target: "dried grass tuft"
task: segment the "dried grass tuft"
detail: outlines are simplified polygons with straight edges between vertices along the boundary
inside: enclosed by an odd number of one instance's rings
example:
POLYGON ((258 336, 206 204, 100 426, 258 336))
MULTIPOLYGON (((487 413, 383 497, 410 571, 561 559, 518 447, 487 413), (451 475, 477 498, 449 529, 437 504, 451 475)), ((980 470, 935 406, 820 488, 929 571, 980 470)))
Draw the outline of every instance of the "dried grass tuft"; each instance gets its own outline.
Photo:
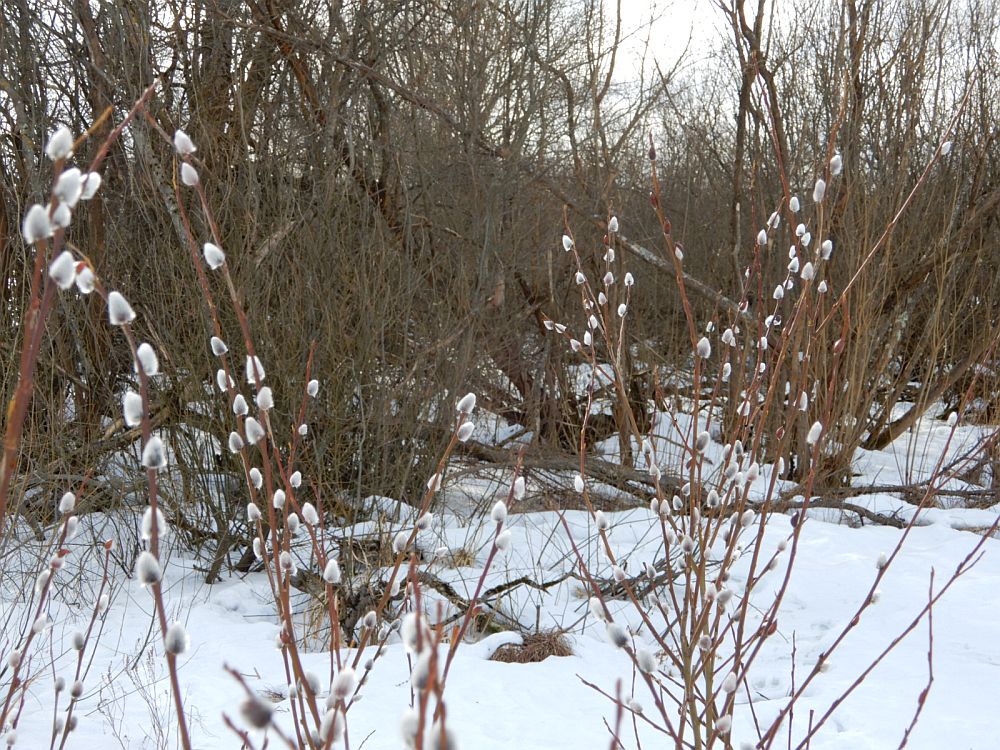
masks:
POLYGON ((506 644, 502 646, 492 655, 491 660, 506 663, 531 663, 540 662, 551 656, 572 656, 573 652, 569 643, 561 631, 548 631, 524 636, 523 644, 506 644))

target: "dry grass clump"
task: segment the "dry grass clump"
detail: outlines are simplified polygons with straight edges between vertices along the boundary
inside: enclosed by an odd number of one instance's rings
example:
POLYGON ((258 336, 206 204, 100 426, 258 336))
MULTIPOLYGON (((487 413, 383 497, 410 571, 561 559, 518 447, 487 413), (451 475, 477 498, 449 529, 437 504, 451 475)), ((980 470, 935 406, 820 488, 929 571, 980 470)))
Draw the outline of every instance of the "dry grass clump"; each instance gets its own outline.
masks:
POLYGON ((506 644, 502 646, 491 656, 491 660, 506 663, 533 663, 540 662, 551 656, 557 656, 564 657, 573 655, 572 649, 564 634, 560 631, 544 631, 538 633, 525 635, 522 644, 506 644))

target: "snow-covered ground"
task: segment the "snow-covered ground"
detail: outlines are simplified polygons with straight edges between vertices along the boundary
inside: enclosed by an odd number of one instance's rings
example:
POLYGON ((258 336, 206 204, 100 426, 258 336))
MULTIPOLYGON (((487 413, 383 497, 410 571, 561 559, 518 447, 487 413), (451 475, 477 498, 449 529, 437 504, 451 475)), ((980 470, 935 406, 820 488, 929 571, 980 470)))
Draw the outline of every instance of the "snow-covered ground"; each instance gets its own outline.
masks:
MULTIPOLYGON (((650 699, 625 653, 607 642, 604 626, 589 615, 582 582, 573 576, 545 591, 519 586, 500 598, 498 611, 528 629, 566 629, 574 654, 522 665, 488 660, 499 645, 519 640, 513 633, 495 634, 461 646, 445 692, 448 722, 461 748, 491 749, 608 748, 616 706, 582 682, 589 681, 612 695, 620 677, 624 694, 649 707, 650 699)), ((200 564, 175 548, 165 571, 169 615, 186 623, 192 647, 181 659, 180 676, 196 748, 240 747, 237 737, 222 723, 224 712, 238 721, 242 690, 222 666, 237 668, 251 688, 275 703, 279 723, 290 724, 286 670, 275 644, 278 628, 266 578, 259 572, 206 587, 200 564)), ((778 627, 749 675, 750 697, 740 691, 732 733, 733 748, 757 741, 755 725, 767 726, 789 697, 794 670, 801 680, 844 628, 867 595, 880 553, 892 551, 903 531, 869 524, 855 529, 836 513, 814 513, 803 527, 791 581, 778 617, 778 627)), ((1000 557, 994 540, 987 540, 976 563, 933 609, 933 684, 920 721, 906 747, 929 750, 997 747, 993 711, 1000 682, 1000 626, 995 595, 1000 589, 1000 557)), ((174 747, 169 686, 149 593, 122 571, 112 570, 115 588, 78 709, 79 724, 67 747, 134 748, 174 747)), ((883 648, 908 626, 927 601, 932 570, 939 588, 981 538, 976 532, 996 521, 997 508, 970 510, 954 506, 927 510, 881 584, 881 597, 832 657, 831 669, 818 677, 796 708, 791 737, 802 737, 813 710, 818 718, 861 674, 883 648)), ((924 620, 845 702, 811 744, 812 750, 897 748, 928 681, 929 624, 924 620)), ((65 570, 59 572, 51 626, 36 664, 54 660, 55 668, 39 668, 19 723, 17 748, 47 748, 53 719, 53 678, 62 674, 70 682, 76 654, 67 646, 69 633, 85 624, 96 588, 94 540, 112 533, 111 519, 93 518, 74 540, 65 570)), ((395 636, 347 716, 350 746, 379 750, 402 747, 399 722, 411 699, 408 656, 395 636)), ((487 588, 526 574, 538 582, 555 579, 573 568, 572 550, 557 512, 512 514, 513 545, 487 575, 487 588)), ((489 549, 494 527, 456 510, 442 513, 417 542, 430 560, 426 568, 467 598, 473 592, 489 549), (455 567, 453 551, 469 551, 465 567, 455 567)), ((925 420, 917 431, 883 452, 858 452, 856 485, 922 480, 940 455, 948 430, 944 422, 925 420)), ((632 572, 656 554, 660 537, 651 531, 651 512, 637 501, 635 508, 611 513, 611 541, 632 572)), ((583 511, 567 511, 566 522, 597 574, 609 574, 598 552, 592 519, 583 511)), ((626 715, 620 736, 626 747, 671 747, 665 736, 626 715)), ((868 495, 850 500, 880 512, 912 513, 912 506, 892 495, 868 495)), ((610 601, 614 617, 628 624, 638 645, 653 643, 626 601, 610 601)), ((785 572, 782 565, 756 588, 754 596, 766 605, 785 572)), ((785 519, 775 518, 767 525, 766 545, 773 549, 791 528, 785 519)), ((305 653, 306 669, 329 676, 328 653, 305 653)), ((496 491, 498 484, 469 478, 464 487, 469 496, 496 491)), ((977 433, 975 428, 960 428, 950 451, 955 456, 977 433)), ((9 571, 2 592, 9 606, 20 598, 9 571)), ((748 564, 740 560, 734 569, 732 583, 737 589, 748 564)))

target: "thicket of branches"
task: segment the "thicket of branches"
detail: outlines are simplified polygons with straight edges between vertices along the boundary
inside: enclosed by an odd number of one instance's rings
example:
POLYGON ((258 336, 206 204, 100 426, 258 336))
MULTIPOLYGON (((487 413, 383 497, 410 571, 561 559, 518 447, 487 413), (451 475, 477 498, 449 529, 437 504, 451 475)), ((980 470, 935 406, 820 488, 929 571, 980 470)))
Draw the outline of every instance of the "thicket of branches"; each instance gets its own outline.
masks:
MULTIPOLYGON (((327 748, 347 737, 346 718, 376 661, 398 636, 412 657, 410 707, 401 724, 408 747, 452 747, 442 694, 461 641, 492 621, 480 606, 523 583, 541 590, 576 576, 589 598, 589 615, 625 655, 656 709, 645 714, 615 686, 615 738, 627 710, 682 747, 730 747, 740 690, 754 706, 748 677, 777 627, 808 510, 838 508, 857 448, 883 448, 926 414, 949 417, 944 451, 909 493, 913 513, 904 521, 852 504, 839 508, 901 528, 858 607, 768 724, 753 716, 755 747, 768 749, 835 652, 879 598, 879 585, 924 512, 943 493, 997 493, 997 430, 945 461, 960 421, 997 418, 998 224, 997 10, 984 3, 806 1, 791 9, 717 1, 723 36, 667 71, 652 65, 626 78, 618 69, 627 45, 617 8, 595 2, 366 3, 10 3, 0 7, 0 132, 4 441, 0 470, 0 557, 10 601, 0 616, 0 729, 11 746, 42 671, 54 672, 51 747, 66 746, 116 585, 117 565, 149 590, 166 662, 178 744, 193 748, 178 659, 191 644, 162 583, 174 542, 209 550, 208 581, 231 568, 261 570, 273 597, 292 722, 280 721, 240 670, 227 668, 246 693, 242 722, 291 747, 327 748), (480 568, 468 599, 434 572, 418 543, 464 457, 503 464, 510 484, 481 522, 487 554, 439 548, 480 568), (584 541, 559 512, 572 570, 546 583, 522 577, 487 589, 487 578, 514 542, 507 511, 544 497, 543 473, 594 526, 584 541), (124 505, 131 511, 86 520, 127 526, 91 545, 81 572, 90 624, 70 636, 76 665, 53 655, 60 609, 80 514, 124 505), (612 516, 594 503, 608 483, 646 496, 653 549, 611 543, 612 516), (358 496, 387 494, 395 516, 355 526, 358 496), (329 656, 329 691, 302 656, 318 644, 329 656), (505 441, 475 439, 496 420, 521 428, 505 441), (591 453, 607 437, 618 437, 619 455, 591 453), (323 605, 312 614, 295 611, 306 595, 323 605)), ((928 621, 928 677, 900 747, 920 718, 933 679, 933 609, 997 533, 997 519, 936 587, 932 571, 926 603, 796 742, 804 749, 842 703, 920 622, 928 621)), ((224 712, 223 720, 249 748, 254 740, 224 712)))
MULTIPOLYGON (((820 457, 819 486, 849 482, 849 456, 858 445, 877 447, 907 429, 924 404, 957 399, 994 338, 999 310, 1000 159, 996 36, 1000 15, 989 2, 799 2, 794 10, 719 1, 716 13, 728 35, 689 52, 674 69, 622 73, 624 31, 613 4, 536 1, 349 3, 284 2, 51 3, 13 0, 0 8, 0 267, 0 358, 5 400, 13 393, 32 256, 16 232, 27 206, 40 199, 51 179, 41 149, 55 122, 81 133, 96 122, 86 149, 95 148, 151 81, 159 84, 148 111, 111 150, 101 193, 80 212, 67 238, 99 268, 113 269, 124 293, 142 307, 141 336, 168 352, 167 377, 153 393, 155 425, 170 429, 174 444, 192 443, 185 499, 205 499, 212 491, 204 469, 236 470, 223 446, 200 442, 202 434, 226 435, 224 408, 201 389, 211 383, 208 315, 191 293, 197 288, 172 183, 174 156, 152 127, 190 132, 229 259, 274 383, 295 380, 315 340, 314 370, 324 383, 320 416, 312 428, 317 478, 326 494, 417 496, 449 433, 436 425, 436 410, 467 384, 479 392, 483 407, 535 433, 536 449, 565 451, 574 447, 587 405, 571 386, 576 358, 545 336, 544 320, 579 315, 564 279, 573 272, 551 220, 565 210, 590 270, 597 271, 608 212, 622 217, 620 256, 639 254, 643 292, 623 364, 631 407, 589 420, 589 441, 633 431, 624 414, 646 415, 649 399, 686 387, 664 374, 691 366, 677 288, 650 200, 646 158, 650 135, 656 144, 664 208, 683 251, 697 318, 738 324, 748 342, 762 336, 772 289, 742 284, 747 267, 774 274, 785 267, 797 224, 790 198, 806 203, 834 150, 842 150, 843 172, 827 201, 822 222, 834 244, 830 302, 811 360, 789 362, 771 378, 822 384, 835 340, 847 342, 840 378, 848 385, 827 404, 826 387, 811 394, 831 422, 834 450, 820 457), (755 251, 753 238, 775 211, 782 222, 755 251), (946 158, 931 159, 945 136, 954 144, 946 158), (901 401, 918 405, 900 419, 901 401)), ((91 299, 89 322, 58 313, 50 321, 19 463, 21 509, 94 471, 138 436, 117 418, 120 394, 133 366, 128 352, 102 323, 103 305, 91 299)), ((802 476, 809 458, 803 421, 790 476, 802 476)), ((99 485, 91 487, 93 505, 128 495, 99 485)), ((995 374, 979 371, 984 396, 995 392, 995 374)), ((731 393, 726 408, 735 415, 742 394, 731 393)))

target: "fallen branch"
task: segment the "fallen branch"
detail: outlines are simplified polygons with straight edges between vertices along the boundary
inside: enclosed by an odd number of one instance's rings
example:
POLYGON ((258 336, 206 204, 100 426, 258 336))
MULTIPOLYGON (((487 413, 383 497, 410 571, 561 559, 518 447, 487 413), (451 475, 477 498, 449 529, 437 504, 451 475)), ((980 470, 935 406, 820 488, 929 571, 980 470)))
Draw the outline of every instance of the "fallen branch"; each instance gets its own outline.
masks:
MULTIPOLYGON (((640 490, 647 490, 650 496, 654 495, 656 488, 652 478, 647 472, 623 466, 594 457, 587 457, 587 473, 590 478, 630 494, 635 494, 640 490)), ((525 467, 534 470, 575 473, 579 471, 579 458, 568 454, 549 453, 537 455, 526 455, 524 461, 525 467)), ((508 450, 497 449, 475 441, 469 441, 463 445, 463 451, 466 456, 485 462, 505 466, 510 465, 510 454, 508 450)), ((679 477, 663 474, 660 479, 660 487, 671 492, 679 492, 682 483, 679 477)))

